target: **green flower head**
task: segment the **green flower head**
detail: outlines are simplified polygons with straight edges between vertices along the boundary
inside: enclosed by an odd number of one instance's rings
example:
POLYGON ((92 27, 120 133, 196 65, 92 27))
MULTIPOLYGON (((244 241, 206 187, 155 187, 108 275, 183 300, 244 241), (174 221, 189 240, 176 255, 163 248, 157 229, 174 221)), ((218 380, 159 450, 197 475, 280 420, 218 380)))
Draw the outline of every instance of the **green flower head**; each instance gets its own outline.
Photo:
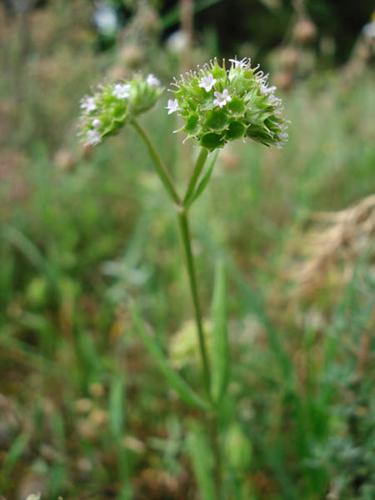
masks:
POLYGON ((181 130, 185 132, 188 138, 195 138, 201 146, 211 150, 223 147, 227 142, 240 138, 250 138, 268 146, 275 145, 280 148, 288 139, 287 124, 282 114, 283 110, 281 100, 274 94, 276 87, 267 85, 268 76, 256 68, 251 67, 250 59, 246 58, 242 60, 230 59, 230 69, 225 68, 225 60, 221 65, 215 60, 193 72, 187 73, 174 82, 170 91, 174 94, 174 99, 169 99, 167 109, 169 114, 176 112, 181 116, 184 122, 184 126, 181 130))
POLYGON ((84 143, 93 146, 99 144, 104 137, 115 134, 128 122, 138 115, 144 113, 154 106, 161 94, 162 90, 159 80, 151 74, 146 78, 138 76, 129 81, 107 84, 99 86, 96 92, 91 96, 85 96, 81 101, 81 118, 79 127, 79 131, 84 143))

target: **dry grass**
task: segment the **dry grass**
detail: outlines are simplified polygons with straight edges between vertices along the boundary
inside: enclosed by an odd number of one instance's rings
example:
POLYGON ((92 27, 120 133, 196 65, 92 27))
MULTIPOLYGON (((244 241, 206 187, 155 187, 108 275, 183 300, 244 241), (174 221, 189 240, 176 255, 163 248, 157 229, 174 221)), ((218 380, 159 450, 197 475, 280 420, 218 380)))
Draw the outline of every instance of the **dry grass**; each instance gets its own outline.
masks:
POLYGON ((375 230, 375 194, 363 199, 358 203, 346 209, 337 212, 327 213, 318 213, 312 216, 312 227, 297 244, 299 249, 301 259, 299 263, 293 266, 290 275, 295 286, 294 293, 300 297, 310 296, 333 283, 342 285, 351 280, 356 264, 362 258, 369 255, 373 246, 375 230))

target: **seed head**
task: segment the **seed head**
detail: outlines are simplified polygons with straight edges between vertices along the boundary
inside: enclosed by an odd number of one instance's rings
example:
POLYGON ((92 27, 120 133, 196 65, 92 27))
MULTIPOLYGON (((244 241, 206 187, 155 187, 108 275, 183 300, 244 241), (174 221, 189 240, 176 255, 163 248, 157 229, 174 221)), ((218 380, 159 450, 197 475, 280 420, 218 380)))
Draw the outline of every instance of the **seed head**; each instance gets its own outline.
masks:
POLYGON ((174 98, 169 100, 167 108, 169 114, 176 112, 181 116, 184 122, 183 130, 189 138, 195 138, 201 146, 211 150, 223 147, 227 142, 240 138, 250 138, 268 146, 274 145, 281 147, 287 140, 287 123, 283 116, 282 101, 275 96, 276 86, 268 86, 268 76, 256 68, 252 68, 249 58, 240 60, 230 59, 230 68, 225 68, 225 61, 220 65, 217 60, 212 61, 196 71, 185 74, 173 83, 170 91, 174 94, 174 98))

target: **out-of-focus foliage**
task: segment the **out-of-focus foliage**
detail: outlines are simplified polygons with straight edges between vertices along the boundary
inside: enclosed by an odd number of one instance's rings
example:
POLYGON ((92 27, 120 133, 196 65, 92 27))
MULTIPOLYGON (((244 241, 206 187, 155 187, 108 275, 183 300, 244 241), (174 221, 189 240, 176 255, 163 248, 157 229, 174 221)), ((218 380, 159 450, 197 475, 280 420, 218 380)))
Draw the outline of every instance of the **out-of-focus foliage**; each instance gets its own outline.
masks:
MULTIPOLYGON (((144 350, 126 304, 133 299, 152 328, 155 342, 189 380, 196 374, 188 293, 177 250, 178 243, 174 223, 166 208, 168 202, 134 133, 116 136, 96 152, 79 149, 75 136, 80 97, 104 77, 114 81, 138 68, 158 75, 166 85, 181 63, 159 43, 159 18, 136 13, 113 49, 99 52, 92 22, 93 6, 85 1, 52 2, 20 19, 1 11, 0 142, 0 493, 7 498, 24 498, 40 491, 44 498, 97 498, 192 499, 198 497, 192 469, 204 470, 211 457, 200 428, 192 424, 186 436, 182 424, 200 411, 181 402, 173 391, 166 391, 158 370, 144 350)), ((224 459, 226 497, 238 499, 368 499, 374 496, 374 310, 373 213, 372 196, 375 160, 374 73, 361 66, 361 73, 317 72, 314 66, 296 79, 285 99, 286 114, 291 121, 290 141, 282 152, 236 142, 222 152, 209 187, 194 208, 195 245, 205 316, 210 312, 215 257, 220 256, 227 270, 229 334, 233 376, 220 425, 224 459), (303 280, 311 266, 315 271, 309 288, 303 280), (338 212, 315 219, 314 212, 338 212)), ((166 116, 167 97, 143 120, 177 180, 183 183, 186 152, 182 152, 172 131, 179 126, 166 116)), ((242 38, 241 23, 256 21, 258 7, 272 27, 273 9, 254 2, 253 20, 232 9, 229 24, 236 22, 242 38)), ((195 48, 191 57, 206 59, 215 44, 195 48)), ((314 9, 334 9, 331 2, 318 1, 309 6, 314 20, 314 9)), ((196 473, 201 488, 210 494, 210 481, 196 473)), ((196 19, 203 35, 208 9, 196 19)), ((234 32, 222 30, 218 36, 222 44, 234 32)), ((352 12, 355 17, 367 2, 360 3, 352 12)))

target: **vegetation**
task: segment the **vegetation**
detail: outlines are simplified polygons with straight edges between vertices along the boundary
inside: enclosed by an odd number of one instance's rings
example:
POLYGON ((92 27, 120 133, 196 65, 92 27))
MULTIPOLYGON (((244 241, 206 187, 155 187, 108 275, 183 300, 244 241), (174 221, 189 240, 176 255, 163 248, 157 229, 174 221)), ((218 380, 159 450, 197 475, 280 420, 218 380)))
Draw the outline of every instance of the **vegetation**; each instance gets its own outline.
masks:
MULTIPOLYGON (((22 32, 16 20, 8 26, 0 54, 5 70, 1 77, 0 248, 0 494, 11 500, 40 492, 44 498, 216 499, 211 473, 212 454, 201 411, 185 403, 173 388, 168 389, 159 366, 144 345, 150 334, 176 371, 202 394, 199 353, 187 280, 180 258, 178 227, 140 137, 130 128, 94 150, 81 151, 74 133, 80 98, 104 75, 117 81, 118 61, 129 46, 95 53, 96 40, 89 26, 90 7, 83 1, 78 19, 74 8, 60 2, 31 13, 28 26, 32 51, 22 52, 22 32), (131 303, 139 313, 135 318, 131 303)), ((236 141, 221 151, 207 189, 191 208, 193 241, 207 341, 212 344, 212 292, 217 260, 223 262, 226 271, 229 344, 231 355, 231 380, 220 416, 219 438, 222 449, 223 499, 372 499, 375 495, 373 327, 374 313, 373 239, 375 220, 372 181, 375 162, 374 75, 370 68, 354 78, 339 69, 299 76, 283 98, 291 138, 282 150, 236 141)), ((168 94, 164 94, 155 109, 138 119, 158 147, 179 188, 187 184, 192 148, 172 132, 178 125, 166 112, 168 94)), ((166 86, 180 63, 177 56, 160 49, 158 39, 147 44, 147 51, 132 40, 132 55, 139 49, 142 72, 156 74, 166 86)), ((192 50, 191 59, 212 55, 208 46, 192 50)))

